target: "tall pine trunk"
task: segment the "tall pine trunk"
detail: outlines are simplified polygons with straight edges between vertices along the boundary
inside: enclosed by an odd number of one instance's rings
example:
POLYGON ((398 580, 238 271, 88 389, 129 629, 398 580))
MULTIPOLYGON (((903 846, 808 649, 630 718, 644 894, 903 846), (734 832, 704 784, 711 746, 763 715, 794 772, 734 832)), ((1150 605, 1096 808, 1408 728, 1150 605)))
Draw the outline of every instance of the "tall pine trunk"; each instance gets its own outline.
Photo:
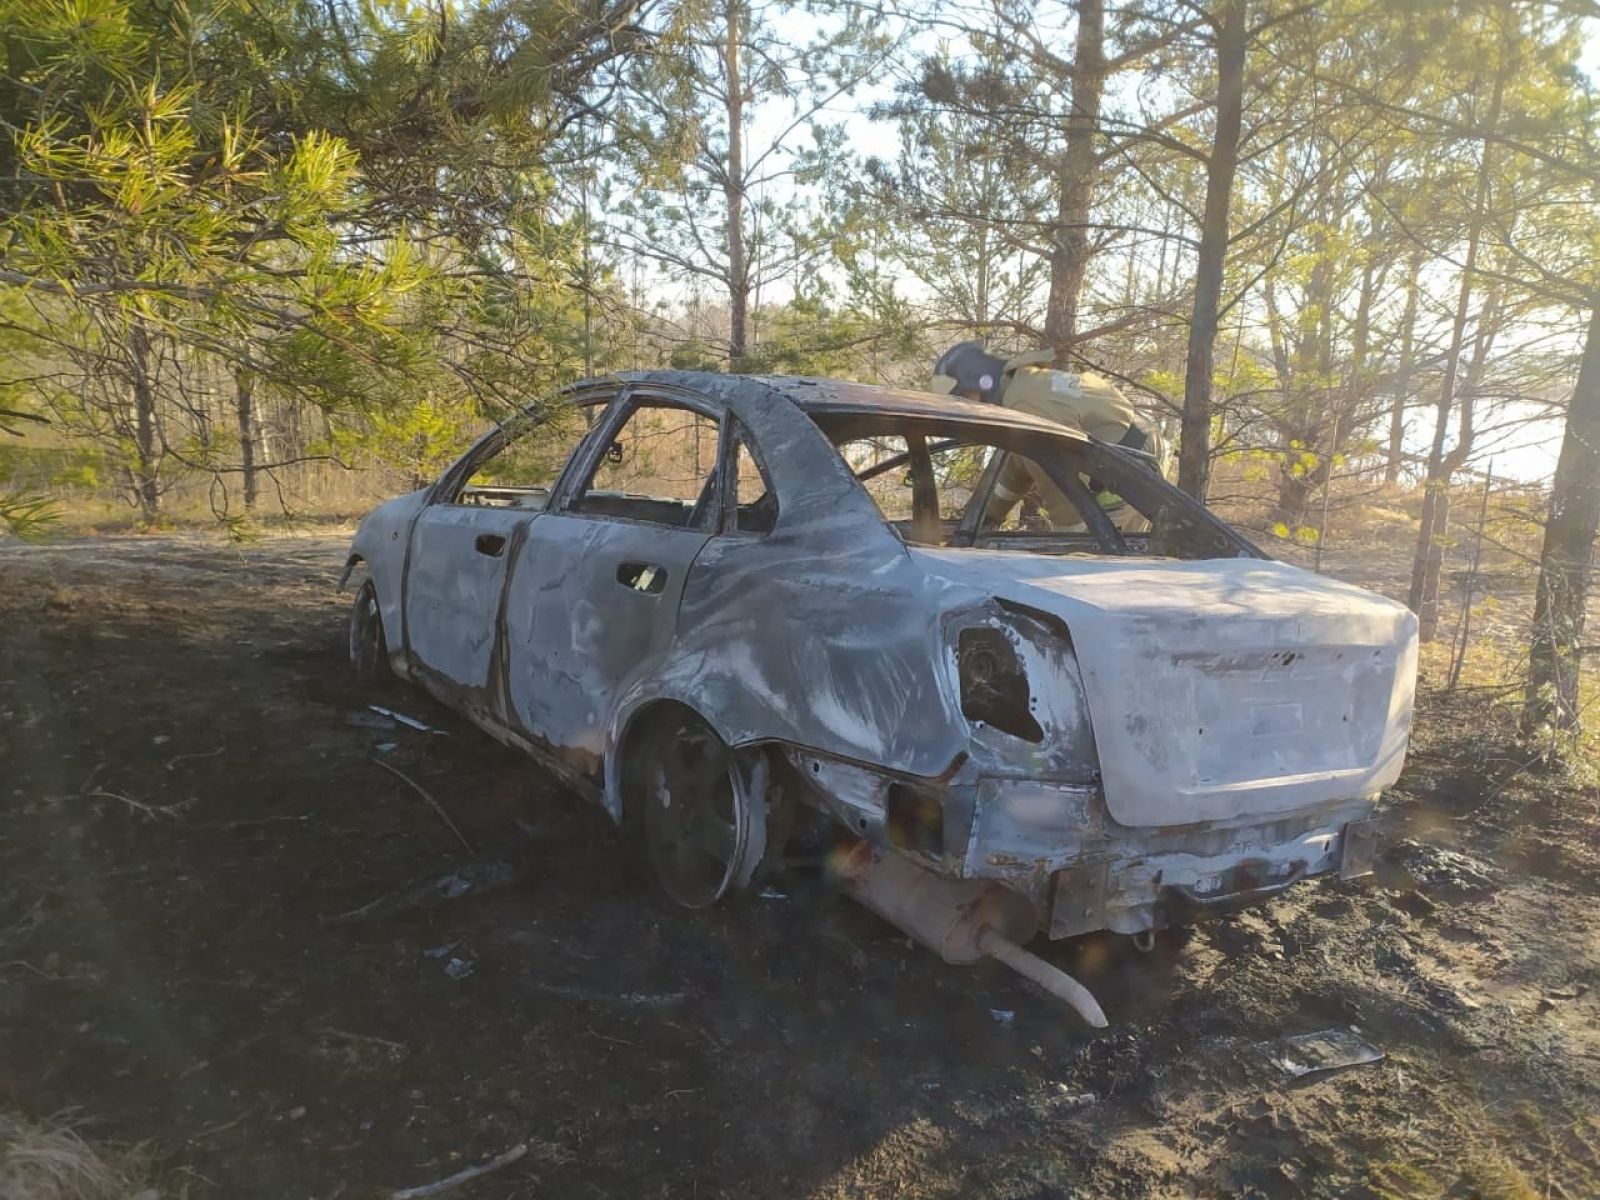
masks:
POLYGON ((149 334, 142 322, 135 321, 129 330, 128 351, 135 420, 133 487, 142 518, 151 523, 158 517, 160 508, 160 442, 155 383, 151 375, 149 334))
POLYGON ((1298 475, 1286 468, 1280 474, 1276 498, 1268 517, 1268 525, 1281 525, 1287 528, 1291 537, 1306 525, 1313 495, 1323 483, 1325 474, 1320 470, 1303 470, 1298 475))
MULTIPOLYGON (((990 228, 985 225, 979 225, 976 231, 977 243, 975 259, 974 310, 975 331, 980 338, 987 335, 990 318, 990 297, 992 273, 990 228)), ((993 195, 992 187, 994 168, 994 159, 985 153, 982 160, 981 194, 987 202, 993 195)))
POLYGON ((258 497, 258 483, 256 463, 257 421, 252 378, 246 370, 235 371, 236 406, 244 505, 247 512, 254 510, 258 497))
POLYGON ((1543 538, 1523 724, 1530 732, 1547 725, 1575 731, 1580 723, 1579 672, 1595 542, 1600 526, 1600 300, 1591 311, 1577 383, 1568 410, 1543 538))
POLYGON ((730 303, 729 346, 729 370, 736 372, 742 369, 747 350, 748 308, 750 285, 743 226, 744 177, 743 166, 744 103, 741 64, 744 5, 742 0, 727 0, 724 62, 728 148, 724 191, 726 206, 729 299, 730 303))
POLYGON ((1058 204, 1050 258, 1050 283, 1046 312, 1045 337, 1062 362, 1076 337, 1079 302, 1090 253, 1089 224, 1097 176, 1095 139, 1099 124, 1106 69, 1104 53, 1104 0, 1079 0, 1071 105, 1057 180, 1058 204))
POLYGON ((1210 433, 1215 342, 1219 327, 1221 294, 1229 237, 1229 215, 1239 150, 1247 40, 1245 0, 1226 0, 1216 35, 1218 98, 1213 143, 1207 166, 1206 197, 1195 272, 1195 293, 1186 361, 1184 401, 1180 430, 1178 486, 1195 498, 1204 500, 1208 488, 1211 456, 1210 433))
MULTIPOLYGON (((1455 395, 1485 212, 1490 190, 1491 140, 1485 136, 1459 289, 1436 410, 1408 603, 1419 619, 1419 639, 1430 642, 1437 633, 1439 617, 1439 593, 1442 568, 1442 541, 1448 524, 1448 488, 1455 464, 1470 452, 1470 445, 1458 444, 1453 454, 1446 457, 1445 444, 1455 395)), ((1506 70, 1504 64, 1496 73, 1486 130, 1497 129, 1504 88, 1506 70)))
POLYGON ((1406 297, 1401 323, 1401 342, 1391 404, 1388 445, 1385 468, 1385 483, 1392 486, 1398 483, 1403 457, 1403 447, 1405 428, 1404 419, 1415 363, 1415 332, 1418 312, 1421 254, 1415 252, 1411 255, 1408 267, 1406 297))

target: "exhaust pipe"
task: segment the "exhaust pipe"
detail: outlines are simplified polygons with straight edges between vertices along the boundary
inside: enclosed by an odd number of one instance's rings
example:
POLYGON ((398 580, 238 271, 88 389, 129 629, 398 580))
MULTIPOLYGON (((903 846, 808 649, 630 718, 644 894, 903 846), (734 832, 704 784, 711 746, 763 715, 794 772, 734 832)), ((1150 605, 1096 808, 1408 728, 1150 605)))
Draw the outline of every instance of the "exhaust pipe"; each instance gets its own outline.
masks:
POLYGON ((990 956, 1017 971, 1072 1007, 1093 1028, 1104 1028, 1109 1024, 1097 1000, 1079 981, 1023 948, 1018 942, 1031 937, 1036 925, 1032 907, 1024 898, 996 884, 980 880, 945 880, 892 853, 886 853, 861 841, 843 863, 842 884, 852 898, 939 955, 947 964, 966 965, 990 956))
POLYGON ((1006 964, 1069 1005, 1093 1028, 1107 1028, 1108 1022, 1102 1009, 1090 991, 1076 979, 996 932, 990 926, 983 926, 977 933, 978 944, 986 954, 1006 964))

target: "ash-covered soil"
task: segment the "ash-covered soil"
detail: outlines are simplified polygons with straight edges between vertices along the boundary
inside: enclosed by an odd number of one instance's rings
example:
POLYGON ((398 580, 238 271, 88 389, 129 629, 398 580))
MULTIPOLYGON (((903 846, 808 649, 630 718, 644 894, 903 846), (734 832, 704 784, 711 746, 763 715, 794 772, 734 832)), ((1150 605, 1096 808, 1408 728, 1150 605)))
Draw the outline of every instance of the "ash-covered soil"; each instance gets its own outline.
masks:
POLYGON ((637 878, 608 820, 528 763, 406 689, 368 694, 345 677, 341 538, 277 538, 239 550, 199 536, 0 547, 0 1111, 39 1117, 73 1111, 99 1141, 150 1144, 166 1196, 378 1198, 526 1144, 523 1158, 452 1193, 461 1196, 1062 1196, 1467 1197, 1600 1195, 1600 826, 1596 796, 1531 772, 1497 744, 1488 712, 1427 699, 1408 773, 1386 812, 1390 847, 1374 879, 1300 886, 1275 904, 1203 927, 1186 943, 1141 956, 1124 939, 1092 938, 1043 950, 1097 991, 1113 1022, 1099 1034, 1003 968, 951 969, 811 878, 698 915, 663 909, 637 878), (1351 1025, 1388 1055, 1382 1063, 1292 1082, 1262 1052, 1271 1038, 1351 1025), (423 800, 373 759, 395 765, 443 804, 473 847, 470 854, 423 800), (445 734, 372 726, 372 701, 420 718, 445 734))

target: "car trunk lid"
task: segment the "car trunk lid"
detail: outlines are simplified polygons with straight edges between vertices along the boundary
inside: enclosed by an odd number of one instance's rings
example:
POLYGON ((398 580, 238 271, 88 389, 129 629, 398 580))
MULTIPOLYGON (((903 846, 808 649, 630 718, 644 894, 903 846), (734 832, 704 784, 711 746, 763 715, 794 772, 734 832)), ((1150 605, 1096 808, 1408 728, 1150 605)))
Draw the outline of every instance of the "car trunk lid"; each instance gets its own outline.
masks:
POLYGON ((1267 815, 1375 793, 1398 777, 1409 732, 1416 660, 1416 622, 1411 613, 1392 601, 1278 562, 1250 559, 1187 561, 1157 559, 1063 558, 1002 552, 919 550, 914 552, 935 575, 983 587, 990 594, 1051 612, 1066 621, 1083 677, 1107 806, 1118 823, 1135 826, 1175 825, 1267 815))

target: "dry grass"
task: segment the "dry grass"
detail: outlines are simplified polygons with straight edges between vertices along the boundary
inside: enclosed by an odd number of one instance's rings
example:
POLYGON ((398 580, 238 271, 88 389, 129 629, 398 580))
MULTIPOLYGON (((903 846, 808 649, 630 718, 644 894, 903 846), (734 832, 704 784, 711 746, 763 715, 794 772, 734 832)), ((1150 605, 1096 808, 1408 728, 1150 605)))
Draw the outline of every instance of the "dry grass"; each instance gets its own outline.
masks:
POLYGON ((89 1145, 69 1123, 38 1124, 0 1114, 0 1200, 158 1200, 160 1193, 146 1182, 148 1161, 138 1151, 98 1151, 89 1145))
MULTIPOLYGON (((1422 684, 1448 695, 1448 684, 1457 654, 1461 660, 1456 686, 1462 693, 1486 699, 1503 723, 1497 733, 1508 742, 1520 741, 1530 758, 1563 765, 1573 786, 1593 786, 1600 781, 1600 656, 1589 656, 1581 672, 1579 697, 1580 727, 1576 733, 1544 731, 1524 737, 1517 733, 1528 670, 1528 642, 1532 605, 1531 595, 1506 598, 1488 594, 1474 603, 1470 633, 1464 648, 1458 649, 1452 636, 1458 613, 1448 616, 1438 641, 1421 646, 1419 666, 1422 684)), ((1600 596, 1590 614, 1591 626, 1600 626, 1600 596)))

